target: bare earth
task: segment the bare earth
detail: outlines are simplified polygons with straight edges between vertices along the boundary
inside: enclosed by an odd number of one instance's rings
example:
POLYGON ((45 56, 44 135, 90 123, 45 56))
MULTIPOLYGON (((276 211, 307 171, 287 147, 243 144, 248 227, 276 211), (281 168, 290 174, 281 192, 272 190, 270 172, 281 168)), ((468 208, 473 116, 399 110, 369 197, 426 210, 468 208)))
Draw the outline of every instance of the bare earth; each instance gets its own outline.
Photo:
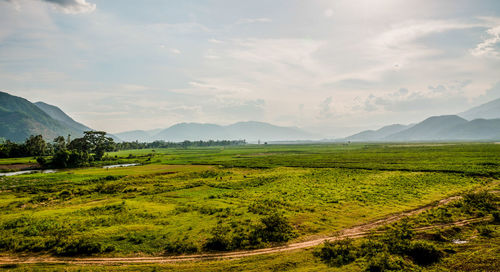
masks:
POLYGON ((21 170, 32 169, 36 169, 40 168, 40 165, 36 163, 27 163, 23 164, 19 163, 20 164, 0 164, 0 170, 18 171, 21 170))
MULTIPOLYGON (((192 261, 199 261, 225 259, 233 259, 257 255, 276 253, 307 248, 319 245, 326 241, 332 241, 350 238, 357 238, 366 236, 372 231, 380 227, 397 221, 409 216, 418 214, 437 206, 444 205, 452 201, 461 198, 458 196, 454 196, 442 200, 437 203, 426 205, 416 209, 392 215, 382 219, 368 223, 344 229, 334 236, 328 237, 324 237, 302 242, 292 243, 287 245, 261 249, 239 251, 218 253, 208 253, 204 254, 156 257, 84 257, 80 258, 64 257, 42 256, 0 256, 0 264, 55 263, 82 264, 106 264, 129 263, 168 263, 192 261)), ((436 227, 455 226, 462 226, 485 219, 478 219, 464 220, 446 224, 429 226, 415 229, 417 231, 428 230, 436 227)))

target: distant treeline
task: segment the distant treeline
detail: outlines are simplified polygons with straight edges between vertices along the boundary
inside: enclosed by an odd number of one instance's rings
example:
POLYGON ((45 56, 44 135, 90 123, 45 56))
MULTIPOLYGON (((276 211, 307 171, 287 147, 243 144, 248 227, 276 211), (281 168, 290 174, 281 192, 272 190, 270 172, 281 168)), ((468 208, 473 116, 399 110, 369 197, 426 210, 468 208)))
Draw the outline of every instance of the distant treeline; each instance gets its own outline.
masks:
POLYGON ((0 158, 4 158, 27 157, 31 156, 35 157, 52 156, 56 158, 62 155, 64 158, 66 155, 75 157, 77 153, 82 155, 77 157, 82 157, 92 160, 101 160, 105 152, 122 150, 158 148, 179 148, 198 147, 225 146, 242 145, 246 144, 246 140, 227 140, 191 141, 175 142, 155 141, 150 143, 132 142, 125 142, 115 143, 112 138, 106 136, 106 132, 100 131, 87 131, 82 138, 69 139, 70 137, 65 138, 61 136, 57 137, 51 142, 44 141, 43 135, 31 136, 22 143, 17 143, 7 140, 0 143, 0 158))
POLYGON ((246 140, 222 140, 196 141, 171 142, 160 141, 156 141, 149 143, 134 141, 136 142, 122 142, 116 144, 116 150, 146 149, 155 148, 176 148, 199 147, 222 146, 227 146, 242 145, 246 144, 246 140))
POLYGON ((15 157, 36 156, 39 164, 44 167, 62 168, 84 166, 90 165, 94 161, 100 161, 106 152, 115 150, 115 144, 112 138, 106 136, 106 132, 100 131, 85 131, 83 137, 71 140, 69 136, 65 138, 61 136, 57 137, 50 143, 46 142, 41 135, 31 136, 23 143, 18 144, 8 141, 0 144, 0 157, 15 157), (51 156, 48 160, 46 156, 51 156))

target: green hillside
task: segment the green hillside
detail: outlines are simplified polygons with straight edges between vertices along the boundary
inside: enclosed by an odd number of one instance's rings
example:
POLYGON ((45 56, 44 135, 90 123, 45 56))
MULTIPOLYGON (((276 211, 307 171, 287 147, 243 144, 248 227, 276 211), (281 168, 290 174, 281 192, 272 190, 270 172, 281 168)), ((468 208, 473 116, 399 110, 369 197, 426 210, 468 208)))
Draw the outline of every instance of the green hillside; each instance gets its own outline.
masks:
POLYGON ((0 92, 0 137, 17 142, 23 141, 31 135, 36 135, 41 134, 47 139, 52 139, 60 135, 65 135, 69 134, 77 136, 81 135, 83 131, 72 128, 53 118, 38 107, 24 98, 13 96, 4 92, 0 92))

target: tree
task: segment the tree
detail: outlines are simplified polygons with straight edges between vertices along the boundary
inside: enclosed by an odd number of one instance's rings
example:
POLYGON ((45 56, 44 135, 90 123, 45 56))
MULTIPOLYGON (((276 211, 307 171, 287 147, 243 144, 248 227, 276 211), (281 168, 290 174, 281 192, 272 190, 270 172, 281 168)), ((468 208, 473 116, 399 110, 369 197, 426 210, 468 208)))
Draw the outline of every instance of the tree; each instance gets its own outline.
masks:
POLYGON ((55 151, 56 152, 60 151, 61 150, 66 150, 66 141, 64 137, 62 136, 58 136, 53 140, 55 151))
POLYGON ((261 218, 261 224, 257 226, 253 232, 252 237, 254 241, 256 239, 265 242, 285 242, 297 236, 293 228, 293 227, 283 215, 277 212, 273 212, 265 217, 261 218))
POLYGON ((101 160, 104 155, 106 151, 113 151, 115 147, 115 144, 112 138, 106 136, 106 132, 102 131, 84 131, 84 137, 75 139, 69 144, 68 149, 88 153, 94 153, 94 160, 101 160))
POLYGON ((106 132, 102 131, 85 131, 83 138, 87 146, 89 152, 95 154, 94 156, 96 160, 101 160, 105 153, 105 152, 114 150, 115 144, 112 138, 106 136, 106 132))
POLYGON ((25 147, 28 154, 32 156, 41 156, 45 154, 47 148, 47 144, 44 140, 41 134, 36 136, 31 135, 25 142, 25 147))

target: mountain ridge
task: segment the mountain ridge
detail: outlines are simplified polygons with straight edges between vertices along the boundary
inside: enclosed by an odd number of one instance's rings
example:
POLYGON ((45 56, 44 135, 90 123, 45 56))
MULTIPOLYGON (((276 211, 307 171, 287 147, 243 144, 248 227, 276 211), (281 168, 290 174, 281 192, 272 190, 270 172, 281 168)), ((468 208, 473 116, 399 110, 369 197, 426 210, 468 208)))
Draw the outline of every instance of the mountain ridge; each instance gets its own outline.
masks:
POLYGON ((164 129, 153 135, 148 135, 150 131, 138 130, 128 131, 116 133, 117 136, 124 139, 143 141, 147 139, 151 141, 158 140, 170 141, 199 140, 233 140, 244 139, 248 141, 256 141, 260 140, 264 141, 281 140, 297 140, 313 138, 317 136, 294 127, 287 127, 274 125, 269 123, 254 121, 245 121, 227 125, 220 125, 208 123, 201 123, 189 122, 178 123, 164 129))
POLYGON ((468 110, 458 114, 460 116, 468 120, 481 119, 495 119, 500 118, 500 98, 496 99, 488 102, 472 108, 468 110))
POLYGON ((62 123, 54 119, 38 107, 29 101, 21 97, 14 96, 4 92, 0 92, 0 107, 2 110, 0 113, 0 137, 14 141, 23 141, 31 135, 35 135, 42 134, 46 139, 50 139, 60 135, 72 134, 77 132, 64 126, 62 123))

